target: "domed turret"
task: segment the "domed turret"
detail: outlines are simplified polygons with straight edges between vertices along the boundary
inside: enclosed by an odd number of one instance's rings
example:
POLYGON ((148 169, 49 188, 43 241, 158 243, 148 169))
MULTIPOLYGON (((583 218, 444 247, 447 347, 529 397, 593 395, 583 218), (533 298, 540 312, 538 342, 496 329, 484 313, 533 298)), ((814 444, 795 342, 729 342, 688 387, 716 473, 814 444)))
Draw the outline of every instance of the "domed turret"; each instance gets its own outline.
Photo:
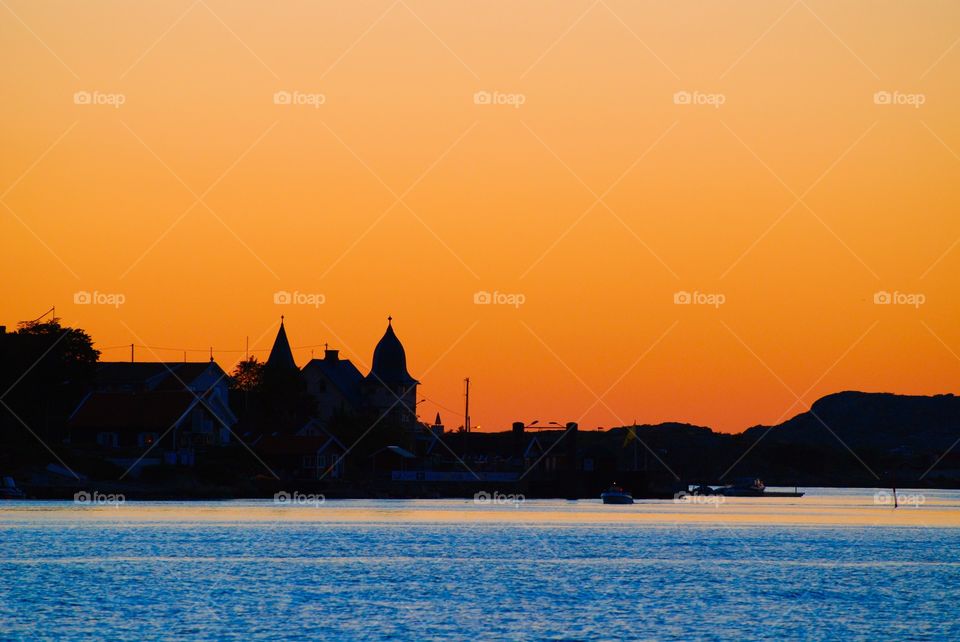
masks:
POLYGON ((405 350, 396 335, 392 327, 392 317, 388 317, 388 327, 375 348, 370 372, 364 380, 364 405, 378 413, 382 413, 383 420, 409 426, 417 422, 416 410, 418 381, 413 378, 407 370, 405 350))
POLYGON ((392 317, 388 317, 388 327, 385 333, 378 343, 374 351, 371 371, 368 378, 378 382, 392 386, 397 385, 409 385, 418 383, 407 371, 405 350, 396 335, 392 327, 392 317))

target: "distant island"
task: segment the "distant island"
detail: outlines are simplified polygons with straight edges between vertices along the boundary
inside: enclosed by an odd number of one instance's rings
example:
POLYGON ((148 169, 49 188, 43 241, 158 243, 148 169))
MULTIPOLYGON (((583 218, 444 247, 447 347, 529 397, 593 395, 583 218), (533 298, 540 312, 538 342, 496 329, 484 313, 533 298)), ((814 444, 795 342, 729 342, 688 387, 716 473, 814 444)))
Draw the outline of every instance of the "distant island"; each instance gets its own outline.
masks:
POLYGON ((583 430, 576 424, 538 426, 518 422, 500 432, 471 432, 463 427, 448 431, 439 414, 427 423, 416 416, 418 382, 407 370, 405 351, 389 319, 366 376, 331 348, 301 367, 296 365, 282 320, 268 360, 247 357, 229 375, 215 362, 103 362, 85 331, 61 326, 57 319, 21 323, 13 333, 0 328, 0 432, 0 477, 12 478, 28 497, 69 499, 85 492, 119 493, 131 499, 275 497, 293 493, 321 493, 326 497, 472 497, 480 493, 522 494, 528 497, 595 497, 614 481, 641 497, 669 497, 696 484, 722 485, 741 477, 763 478, 768 486, 932 487, 960 488, 960 401, 955 395, 916 396, 848 391, 822 397, 808 410, 776 426, 754 426, 738 434, 717 433, 708 427, 677 423, 583 430))

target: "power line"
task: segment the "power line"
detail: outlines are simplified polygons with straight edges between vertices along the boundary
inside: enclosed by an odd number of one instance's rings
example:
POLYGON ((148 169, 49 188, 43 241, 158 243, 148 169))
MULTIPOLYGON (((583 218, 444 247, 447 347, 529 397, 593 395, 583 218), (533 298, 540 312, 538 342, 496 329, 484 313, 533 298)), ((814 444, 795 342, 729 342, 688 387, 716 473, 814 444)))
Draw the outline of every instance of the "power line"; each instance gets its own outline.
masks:
MULTIPOLYGON (((151 350, 183 352, 191 353, 196 352, 209 353, 211 346, 200 348, 172 347, 168 346, 152 346, 134 343, 133 347, 151 350)), ((212 348, 215 353, 239 353, 270 352, 271 348, 252 349, 248 350, 244 349, 219 349, 214 346, 212 348)), ((100 351, 120 349, 130 349, 131 343, 119 345, 98 347, 100 351)), ((323 343, 298 346, 292 346, 291 350, 299 350, 315 348, 328 345, 323 343)))

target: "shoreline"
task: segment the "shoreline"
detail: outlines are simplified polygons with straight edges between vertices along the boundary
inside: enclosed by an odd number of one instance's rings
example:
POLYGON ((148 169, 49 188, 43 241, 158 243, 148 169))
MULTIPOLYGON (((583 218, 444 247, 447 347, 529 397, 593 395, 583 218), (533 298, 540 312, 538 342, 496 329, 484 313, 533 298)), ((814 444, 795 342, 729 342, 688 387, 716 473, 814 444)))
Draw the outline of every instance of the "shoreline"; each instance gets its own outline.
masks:
POLYGON ((356 524, 385 526, 447 524, 580 527, 594 525, 605 525, 644 528, 711 527, 716 526, 790 528, 847 527, 960 528, 960 491, 940 491, 915 505, 902 505, 897 510, 891 505, 876 504, 871 489, 860 489, 863 493, 814 494, 800 498, 726 498, 722 503, 703 503, 667 500, 641 500, 632 505, 604 505, 599 500, 523 499, 510 503, 484 503, 469 499, 330 499, 313 497, 313 503, 279 503, 261 499, 205 500, 120 500, 113 503, 82 504, 52 500, 25 500, 0 503, 0 528, 61 523, 82 524, 121 523, 131 525, 180 525, 198 523, 232 527, 299 524, 332 527, 356 524))

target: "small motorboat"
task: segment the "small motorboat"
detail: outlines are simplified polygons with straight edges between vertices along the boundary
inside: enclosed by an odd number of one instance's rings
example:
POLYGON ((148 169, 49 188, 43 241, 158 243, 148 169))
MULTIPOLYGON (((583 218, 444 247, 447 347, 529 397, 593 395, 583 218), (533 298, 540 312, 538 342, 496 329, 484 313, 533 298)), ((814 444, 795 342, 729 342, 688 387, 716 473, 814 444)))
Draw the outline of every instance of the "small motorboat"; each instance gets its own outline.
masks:
POLYGON ((764 496, 765 486, 764 482, 758 478, 752 478, 749 477, 737 479, 731 484, 727 486, 717 489, 718 494, 730 497, 759 497, 764 496))
POLYGON ((15 485, 15 483, 12 477, 5 476, 5 477, 0 478, 0 500, 11 499, 25 499, 25 493, 15 485))
POLYGON ((701 484, 693 488, 687 490, 687 494, 699 496, 703 496, 716 495, 717 491, 708 485, 706 484, 701 484))
POLYGON ((715 491, 717 494, 729 497, 791 497, 796 498, 801 497, 805 494, 797 489, 793 492, 785 491, 768 491, 762 479, 746 477, 736 480, 730 485, 720 488, 715 491))
POLYGON ((632 495, 623 488, 614 484, 607 490, 601 494, 601 499, 604 504, 633 504, 634 502, 632 495))

